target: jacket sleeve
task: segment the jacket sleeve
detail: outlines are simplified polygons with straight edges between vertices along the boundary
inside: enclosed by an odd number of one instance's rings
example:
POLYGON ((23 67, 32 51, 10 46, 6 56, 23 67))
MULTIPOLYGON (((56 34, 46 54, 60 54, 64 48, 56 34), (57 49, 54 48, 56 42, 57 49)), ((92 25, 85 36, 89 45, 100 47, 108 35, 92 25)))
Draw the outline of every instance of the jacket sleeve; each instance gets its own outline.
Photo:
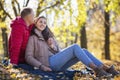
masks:
POLYGON ((25 55, 26 62, 31 65, 35 67, 38 67, 39 69, 39 67, 42 63, 36 59, 35 60, 34 54, 34 50, 35 46, 34 48, 35 43, 34 45, 34 40, 33 36, 31 36, 28 41, 28 42, 25 55))
POLYGON ((10 54, 10 62, 13 64, 18 64, 20 52, 21 47, 23 39, 23 35, 24 27, 23 29, 22 25, 18 25, 16 26, 12 26, 11 36, 11 40, 10 38, 11 42, 10 47, 11 45, 10 54))

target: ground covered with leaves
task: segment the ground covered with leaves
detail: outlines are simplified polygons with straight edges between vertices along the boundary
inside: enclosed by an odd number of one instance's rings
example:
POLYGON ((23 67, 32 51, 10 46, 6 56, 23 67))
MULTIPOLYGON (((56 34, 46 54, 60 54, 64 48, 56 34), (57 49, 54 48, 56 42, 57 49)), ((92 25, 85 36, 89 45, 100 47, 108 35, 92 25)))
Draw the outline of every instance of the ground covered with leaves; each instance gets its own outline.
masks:
MULTIPOLYGON (((0 80, 54 80, 52 79, 47 79, 49 78, 46 74, 44 77, 40 75, 36 75, 30 74, 26 71, 22 69, 16 69, 11 66, 13 65, 5 66, 4 65, 0 63, 0 80)), ((73 80, 94 80, 93 76, 92 76, 88 74, 84 75, 80 75, 79 73, 75 73, 74 78, 73 76, 73 80)), ((115 68, 119 71, 120 71, 120 62, 112 61, 108 61, 104 60, 103 62, 108 65, 110 65, 114 64, 115 68)), ((85 66, 81 63, 77 63, 77 64, 71 67, 72 69, 77 70, 85 70, 85 66)), ((120 80, 120 76, 117 76, 113 79, 114 78, 110 79, 103 79, 106 80, 120 80)), ((57 80, 70 80, 64 77, 60 79, 57 80)))

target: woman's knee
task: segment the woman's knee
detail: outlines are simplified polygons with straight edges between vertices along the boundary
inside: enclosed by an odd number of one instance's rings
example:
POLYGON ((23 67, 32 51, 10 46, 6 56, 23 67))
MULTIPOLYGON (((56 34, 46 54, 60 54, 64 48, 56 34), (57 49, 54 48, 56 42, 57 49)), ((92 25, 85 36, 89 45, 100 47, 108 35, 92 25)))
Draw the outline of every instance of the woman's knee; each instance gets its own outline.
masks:
POLYGON ((83 49, 77 44, 73 44, 72 47, 73 50, 79 49, 83 49))
POLYGON ((87 51, 87 49, 83 48, 82 49, 83 51, 87 51))
POLYGON ((73 47, 76 48, 82 48, 77 44, 73 44, 73 47))
POLYGON ((74 44, 69 47, 69 52, 71 49, 71 52, 82 48, 77 44, 74 44))

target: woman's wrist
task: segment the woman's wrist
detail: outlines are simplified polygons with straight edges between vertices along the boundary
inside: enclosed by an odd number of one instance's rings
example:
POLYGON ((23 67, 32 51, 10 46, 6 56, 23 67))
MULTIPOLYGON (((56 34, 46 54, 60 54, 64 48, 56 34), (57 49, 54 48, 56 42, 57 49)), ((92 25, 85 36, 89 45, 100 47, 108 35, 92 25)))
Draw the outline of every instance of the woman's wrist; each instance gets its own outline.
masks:
POLYGON ((39 67, 39 69, 44 70, 44 66, 45 67, 42 63, 39 67))
POLYGON ((54 49, 54 45, 53 44, 49 46, 52 47, 50 48, 54 49))
POLYGON ((42 69, 43 64, 41 64, 40 66, 39 64, 39 69, 42 69))

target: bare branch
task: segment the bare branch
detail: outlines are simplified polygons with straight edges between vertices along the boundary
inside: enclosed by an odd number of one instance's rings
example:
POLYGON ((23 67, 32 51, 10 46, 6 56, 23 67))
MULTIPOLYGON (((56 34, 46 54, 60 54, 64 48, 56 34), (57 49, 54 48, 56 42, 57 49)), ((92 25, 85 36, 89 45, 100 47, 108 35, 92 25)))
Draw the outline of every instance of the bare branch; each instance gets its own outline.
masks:
POLYGON ((25 0, 24 1, 23 7, 27 7, 29 3, 30 0, 27 0, 25 3, 25 0))
POLYGON ((7 13, 3 6, 2 2, 0 0, 0 6, 4 13, 11 19, 13 19, 8 12, 7 13))
POLYGON ((52 5, 41 10, 40 13, 41 13, 46 10, 50 8, 52 8, 58 5, 59 3, 60 2, 56 2, 56 3, 52 5))
POLYGON ((30 0, 27 0, 25 7, 26 6, 27 6, 30 0))
POLYGON ((18 8, 19 14, 20 12, 21 8, 20 10, 20 5, 17 0, 15 0, 16 3, 18 8))
MULTIPOLYGON (((38 12, 37 17, 38 15, 39 14, 48 9, 53 8, 59 4, 61 3, 58 1, 56 3, 50 6, 46 7, 43 9, 39 11, 38 12)), ((38 8, 39 10, 39 7, 38 8)))
POLYGON ((17 10, 15 6, 15 0, 11 0, 13 1, 10 3, 12 3, 12 7, 15 15, 17 18, 18 13, 17 15, 17 10))
POLYGON ((38 6, 36 16, 38 16, 40 12, 39 9, 41 8, 40 3, 41 5, 44 1, 45 0, 41 0, 38 4, 38 6))

